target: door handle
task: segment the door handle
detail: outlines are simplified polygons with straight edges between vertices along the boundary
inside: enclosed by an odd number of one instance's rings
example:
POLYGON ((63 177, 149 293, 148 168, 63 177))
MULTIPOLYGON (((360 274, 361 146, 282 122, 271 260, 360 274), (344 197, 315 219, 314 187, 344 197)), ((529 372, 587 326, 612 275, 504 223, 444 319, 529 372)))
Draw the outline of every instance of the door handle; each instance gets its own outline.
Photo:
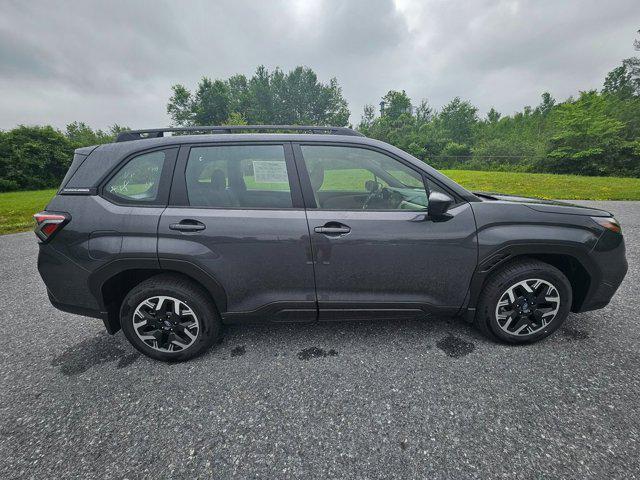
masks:
POLYGON ((314 228, 314 232, 323 234, 328 235, 343 235, 348 234, 351 230, 350 226, 345 225, 335 222, 330 222, 322 226, 318 226, 314 228))
POLYGON ((206 226, 203 223, 196 220, 185 219, 178 223, 174 223, 169 225, 169 229, 172 230, 184 232, 195 232, 205 230, 206 226))

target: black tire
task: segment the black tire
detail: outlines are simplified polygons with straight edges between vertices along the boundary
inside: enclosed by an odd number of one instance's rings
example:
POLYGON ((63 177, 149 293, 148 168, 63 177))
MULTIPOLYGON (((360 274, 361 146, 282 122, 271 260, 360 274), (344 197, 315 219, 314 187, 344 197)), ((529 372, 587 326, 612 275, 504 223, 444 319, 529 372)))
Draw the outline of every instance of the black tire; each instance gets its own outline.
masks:
POLYGON ((185 361, 202 353, 210 347, 218 338, 221 332, 221 322, 216 308, 210 297, 204 289, 187 278, 170 274, 159 274, 140 283, 129 292, 124 299, 120 311, 121 327, 126 337, 133 346, 142 353, 152 358, 163 361, 172 362, 185 361), (134 314, 138 306, 146 300, 156 296, 165 296, 174 298, 185 304, 192 310, 198 323, 198 328, 196 337, 189 346, 178 351, 162 351, 152 347, 139 337, 134 327, 134 314))
POLYGON ((475 318, 475 325, 481 333, 490 338, 516 344, 531 343, 537 341, 550 335, 561 326, 569 314, 572 302, 572 290, 570 282, 560 270, 549 264, 533 259, 523 259, 511 263, 501 268, 492 275, 484 287, 480 297, 475 318), (549 323, 538 331, 525 335, 515 335, 508 333, 500 326, 496 313, 496 309, 501 298, 510 287, 527 279, 540 279, 551 284, 559 294, 560 302, 557 313, 549 323))

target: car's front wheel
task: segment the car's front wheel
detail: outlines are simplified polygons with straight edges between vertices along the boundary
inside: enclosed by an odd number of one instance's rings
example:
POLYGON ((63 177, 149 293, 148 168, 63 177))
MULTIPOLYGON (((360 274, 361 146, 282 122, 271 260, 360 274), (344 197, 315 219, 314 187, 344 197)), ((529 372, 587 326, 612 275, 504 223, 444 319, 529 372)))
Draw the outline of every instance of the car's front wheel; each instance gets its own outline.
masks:
POLYGON ((211 346, 220 333, 220 321, 215 306, 208 295, 201 287, 182 277, 163 274, 151 278, 134 287, 127 295, 122 304, 120 313, 121 327, 126 337, 135 348, 152 358, 164 361, 182 361, 195 357, 211 346))
POLYGON ((572 302, 572 291, 570 282, 560 270, 549 264, 535 260, 522 260, 510 264, 502 268, 493 275, 483 289, 475 319, 477 327, 487 336, 512 343, 528 343, 539 340, 553 333, 565 320, 569 314, 572 302))

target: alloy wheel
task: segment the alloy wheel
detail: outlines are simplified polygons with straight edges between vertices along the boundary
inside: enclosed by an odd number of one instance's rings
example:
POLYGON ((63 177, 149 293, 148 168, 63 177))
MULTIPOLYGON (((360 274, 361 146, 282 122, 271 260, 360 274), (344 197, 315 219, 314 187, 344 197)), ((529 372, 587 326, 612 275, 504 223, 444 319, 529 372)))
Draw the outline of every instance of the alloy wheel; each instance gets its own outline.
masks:
POLYGON ((557 288, 548 281, 540 279, 527 279, 516 283, 508 288, 500 297, 496 307, 495 314, 499 327, 509 335, 524 336, 532 335, 542 330, 554 320, 560 308, 560 296, 557 288))
POLYGON ((139 339, 151 348, 164 352, 176 352, 185 350, 196 341, 200 328, 199 322, 194 312, 185 302, 170 296, 156 296, 145 299, 138 305, 133 314, 133 324, 134 330, 139 339))

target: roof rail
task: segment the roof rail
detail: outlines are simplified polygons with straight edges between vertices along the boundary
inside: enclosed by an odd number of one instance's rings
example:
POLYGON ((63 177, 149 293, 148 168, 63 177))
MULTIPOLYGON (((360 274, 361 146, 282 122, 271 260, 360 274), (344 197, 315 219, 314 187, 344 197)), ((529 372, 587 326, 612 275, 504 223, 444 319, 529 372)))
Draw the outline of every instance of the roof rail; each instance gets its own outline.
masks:
POLYGON ((227 126, 201 126, 179 127, 171 127, 154 129, 134 130, 125 131, 118 134, 115 142, 121 142, 151 138, 156 138, 163 137, 166 132, 180 132, 227 134, 248 131, 299 131, 304 132, 354 136, 364 136, 363 134, 347 127, 287 125, 229 125, 227 126))

